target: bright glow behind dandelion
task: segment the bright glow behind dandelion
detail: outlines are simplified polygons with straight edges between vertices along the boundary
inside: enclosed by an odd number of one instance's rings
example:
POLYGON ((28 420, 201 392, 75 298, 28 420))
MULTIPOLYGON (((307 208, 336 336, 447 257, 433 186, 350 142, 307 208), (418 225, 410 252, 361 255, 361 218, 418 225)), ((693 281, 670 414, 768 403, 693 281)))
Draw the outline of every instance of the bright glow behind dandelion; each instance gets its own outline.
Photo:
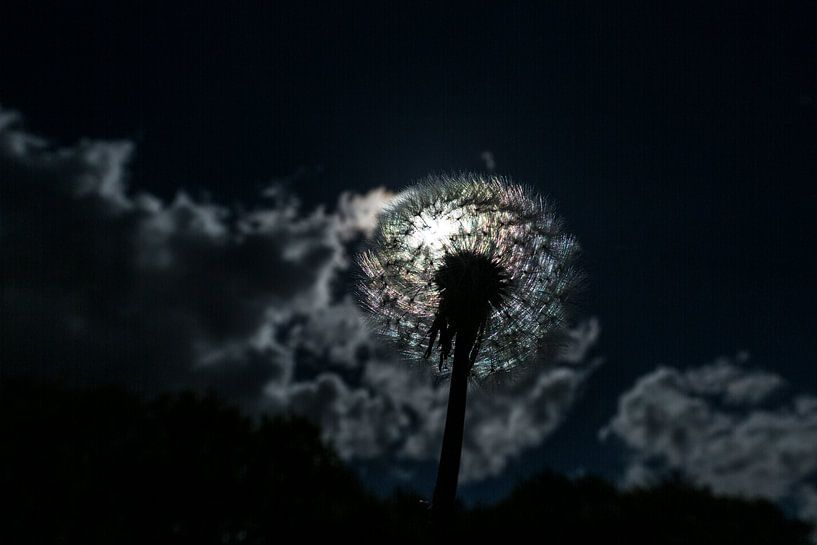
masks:
MULTIPOLYGON (((451 303, 466 275, 483 275, 478 281, 493 286, 485 296, 483 313, 478 296, 472 306, 457 304, 461 315, 484 314, 472 359, 471 375, 480 378, 511 369, 529 360, 564 324, 567 300, 579 278, 574 262, 578 247, 575 238, 562 232, 561 224, 550 205, 528 189, 501 177, 465 174, 453 177, 445 176, 431 177, 407 191, 382 213, 370 249, 362 254, 360 260, 363 276, 360 287, 363 303, 371 313, 382 333, 393 339, 408 357, 417 358, 429 355, 440 324, 437 318, 451 303)), ((440 334, 441 374, 450 372, 442 363, 450 350, 451 338, 446 339, 444 324, 440 334)))

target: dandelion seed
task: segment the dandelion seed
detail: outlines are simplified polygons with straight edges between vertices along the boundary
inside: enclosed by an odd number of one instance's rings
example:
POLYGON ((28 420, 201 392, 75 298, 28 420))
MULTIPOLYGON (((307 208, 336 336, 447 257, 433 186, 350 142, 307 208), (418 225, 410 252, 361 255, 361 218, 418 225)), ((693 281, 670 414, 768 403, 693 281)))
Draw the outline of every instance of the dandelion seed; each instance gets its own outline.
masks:
POLYGON ((498 176, 467 175, 431 177, 404 193, 379 219, 372 246, 359 260, 363 274, 360 285, 362 304, 371 312, 382 333, 394 340, 409 358, 430 360, 436 349, 439 356, 435 371, 452 378, 441 454, 432 506, 432 521, 439 525, 450 524, 455 499, 463 435, 468 378, 482 379, 494 373, 507 372, 529 360, 562 325, 565 319, 565 304, 579 277, 573 262, 578 250, 576 239, 562 232, 560 223, 551 206, 528 189, 498 176), (453 365, 447 364, 453 350, 453 365))
MULTIPOLYGON (((506 372, 530 360, 565 322, 567 296, 574 290, 579 276, 574 263, 578 248, 575 238, 564 233, 551 205, 523 187, 497 176, 468 174, 459 176, 433 176, 409 190, 382 214, 370 248, 360 259, 363 276, 360 287, 362 303, 370 312, 381 332, 394 341, 408 358, 417 359, 429 355, 432 331, 454 326, 454 334, 468 325, 459 321, 479 315, 480 347, 469 374, 472 378, 483 379, 496 372, 506 372), (487 282, 481 293, 458 296, 463 300, 457 305, 445 301, 468 289, 482 282, 487 282), (399 330, 389 327, 399 315, 411 327, 399 330)), ((434 367, 443 375, 450 374, 451 368, 445 365, 434 367)))

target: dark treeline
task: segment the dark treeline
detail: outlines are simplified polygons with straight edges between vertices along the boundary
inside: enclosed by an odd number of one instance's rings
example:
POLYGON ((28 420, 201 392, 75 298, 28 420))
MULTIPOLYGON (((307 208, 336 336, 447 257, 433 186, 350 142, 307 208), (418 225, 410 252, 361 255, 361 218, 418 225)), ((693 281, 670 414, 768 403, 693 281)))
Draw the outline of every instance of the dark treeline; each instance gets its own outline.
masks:
MULTIPOLYGON (((302 538, 347 537, 361 542, 428 543, 428 512, 417 497, 400 493, 385 501, 370 494, 332 450, 321 444, 317 428, 298 418, 266 418, 256 422, 215 398, 186 394, 144 400, 117 389, 80 390, 5 381, 0 386, 0 493, 3 505, 0 521, 0 543, 155 544, 276 543, 298 536, 302 538)), ((571 479, 546 472, 520 485, 511 496, 496 505, 460 511, 452 542, 523 536, 548 544, 595 542, 629 544, 808 544, 809 525, 787 518, 770 502, 719 498, 674 479, 647 491, 621 492, 598 478, 571 479)))

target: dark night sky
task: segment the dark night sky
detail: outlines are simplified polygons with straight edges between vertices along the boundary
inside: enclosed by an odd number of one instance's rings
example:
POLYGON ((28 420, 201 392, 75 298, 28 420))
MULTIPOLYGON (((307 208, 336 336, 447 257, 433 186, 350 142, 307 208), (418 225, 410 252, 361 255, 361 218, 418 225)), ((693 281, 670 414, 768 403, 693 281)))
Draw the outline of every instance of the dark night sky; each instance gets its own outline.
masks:
POLYGON ((604 330, 597 350, 605 359, 565 423, 543 448, 525 456, 529 463, 612 473, 617 461, 598 446, 596 434, 615 411, 619 394, 660 363, 683 368, 747 350, 753 364, 785 377, 797 390, 814 392, 817 381, 817 220, 817 40, 814 2, 760 4, 737 2, 653 2, 637 7, 611 2, 456 7, 430 3, 367 6, 230 2, 208 7, 145 2, 130 10, 115 2, 46 8, 30 2, 6 4, 0 25, 0 103, 23 113, 29 130, 69 144, 86 137, 135 140, 138 151, 131 167, 130 185, 170 198, 179 187, 208 192, 221 201, 250 204, 267 182, 303 170, 291 187, 309 206, 334 202, 342 190, 364 191, 381 184, 395 190, 431 172, 484 169, 480 153, 491 150, 499 172, 533 185, 553 199, 582 244, 589 285, 581 300, 581 314, 598 316, 604 330))

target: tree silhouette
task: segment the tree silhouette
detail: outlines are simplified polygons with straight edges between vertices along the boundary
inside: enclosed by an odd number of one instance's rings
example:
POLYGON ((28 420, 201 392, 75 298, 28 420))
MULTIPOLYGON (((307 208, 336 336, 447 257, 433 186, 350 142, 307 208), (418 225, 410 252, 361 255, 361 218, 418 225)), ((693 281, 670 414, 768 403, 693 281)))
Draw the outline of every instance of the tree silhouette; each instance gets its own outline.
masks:
MULTIPOLYGON (((319 430, 303 419, 287 417, 252 420, 214 398, 186 393, 145 400, 116 388, 81 390, 5 381, 0 384, 0 499, 4 505, 0 522, 0 543, 21 544, 214 544, 218 543, 267 544, 285 540, 350 539, 357 542, 428 543, 430 539, 424 507, 415 495, 403 493, 383 500, 373 497, 320 439, 319 430)), ((677 544, 806 545, 810 526, 787 518, 769 502, 720 498, 675 479, 652 489, 623 492, 595 477, 572 480, 549 472, 521 483, 509 497, 495 505, 464 510, 449 529, 460 542, 527 536, 552 544, 607 542, 650 545, 677 544)))
POLYGON ((0 464, 3 472, 2 494, 11 510, 1 530, 5 543, 268 543, 289 532, 316 537, 332 533, 348 533, 364 526, 374 535, 381 533, 382 508, 332 452, 321 443, 316 427, 299 418, 265 418, 256 423, 213 398, 193 395, 164 396, 148 403, 114 388, 82 392, 57 388, 5 384, 2 391, 0 464))

